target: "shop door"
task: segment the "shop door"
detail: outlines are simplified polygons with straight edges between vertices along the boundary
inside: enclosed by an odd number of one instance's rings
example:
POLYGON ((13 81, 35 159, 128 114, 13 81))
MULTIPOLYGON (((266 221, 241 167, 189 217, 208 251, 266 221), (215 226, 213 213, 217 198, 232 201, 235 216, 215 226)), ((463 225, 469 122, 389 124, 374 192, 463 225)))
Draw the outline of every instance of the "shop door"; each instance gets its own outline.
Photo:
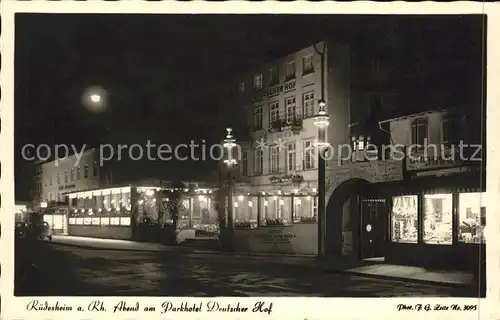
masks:
POLYGON ((384 257, 385 255, 386 236, 387 232, 386 227, 387 212, 386 201, 385 199, 368 199, 360 197, 360 235, 360 247, 361 259, 375 258, 384 257))

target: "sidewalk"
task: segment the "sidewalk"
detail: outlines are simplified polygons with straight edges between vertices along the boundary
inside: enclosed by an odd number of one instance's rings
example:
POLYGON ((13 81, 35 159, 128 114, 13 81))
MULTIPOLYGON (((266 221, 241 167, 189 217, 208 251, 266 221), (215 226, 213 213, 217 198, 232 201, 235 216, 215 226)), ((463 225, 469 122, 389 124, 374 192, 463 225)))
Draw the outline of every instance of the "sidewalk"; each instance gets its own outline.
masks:
POLYGON ((429 270, 419 267, 396 265, 355 260, 349 258, 339 257, 320 260, 313 256, 305 256, 257 253, 231 253, 216 251, 200 250, 179 246, 166 246, 157 243, 137 242, 125 240, 103 239, 69 236, 54 236, 51 242, 57 244, 96 249, 101 250, 117 250, 151 252, 181 251, 193 254, 204 254, 209 255, 213 254, 235 256, 236 258, 241 257, 249 257, 271 263, 321 270, 325 272, 353 274, 359 276, 438 285, 442 286, 463 287, 470 288, 475 286, 472 273, 456 271, 443 271, 429 270))

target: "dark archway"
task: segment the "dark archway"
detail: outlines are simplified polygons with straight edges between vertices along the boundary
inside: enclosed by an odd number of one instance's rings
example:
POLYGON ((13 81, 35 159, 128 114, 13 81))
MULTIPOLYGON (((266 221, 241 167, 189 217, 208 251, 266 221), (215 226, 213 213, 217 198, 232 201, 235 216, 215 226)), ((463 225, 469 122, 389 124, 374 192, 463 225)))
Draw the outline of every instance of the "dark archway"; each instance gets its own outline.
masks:
MULTIPOLYGON (((373 185, 369 181, 359 178, 353 178, 340 183, 335 189, 329 198, 326 210, 326 238, 325 249, 327 255, 333 255, 338 256, 342 255, 342 241, 343 223, 342 219, 343 213, 343 208, 345 203, 354 196, 367 196, 373 194, 373 185)), ((352 244, 356 247, 356 242, 352 244)), ((357 221, 357 217, 354 217, 357 221)))

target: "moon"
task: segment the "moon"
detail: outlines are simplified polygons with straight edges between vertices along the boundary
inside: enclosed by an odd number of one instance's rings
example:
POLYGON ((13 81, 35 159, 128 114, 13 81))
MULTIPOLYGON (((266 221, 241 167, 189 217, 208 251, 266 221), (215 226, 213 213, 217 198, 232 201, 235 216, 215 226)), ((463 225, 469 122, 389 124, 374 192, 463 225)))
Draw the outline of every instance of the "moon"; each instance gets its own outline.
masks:
POLYGON ((108 92, 103 88, 99 86, 93 86, 84 90, 82 97, 82 105, 86 107, 89 111, 93 112, 98 113, 104 112, 108 107, 108 92))

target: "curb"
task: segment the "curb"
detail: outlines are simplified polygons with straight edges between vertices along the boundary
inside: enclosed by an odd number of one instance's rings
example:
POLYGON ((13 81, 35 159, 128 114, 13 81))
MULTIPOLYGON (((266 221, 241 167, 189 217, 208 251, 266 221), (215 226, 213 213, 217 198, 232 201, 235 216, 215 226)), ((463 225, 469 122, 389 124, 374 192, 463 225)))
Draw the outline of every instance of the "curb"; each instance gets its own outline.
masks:
MULTIPOLYGON (((429 280, 398 277, 387 275, 370 274, 346 270, 332 269, 320 266, 303 264, 287 263, 281 263, 292 267, 319 270, 326 273, 339 274, 346 274, 366 278, 406 282, 411 283, 422 284, 461 289, 476 289, 475 284, 457 283, 444 282, 429 280)), ((297 257, 297 256, 274 254, 237 253, 233 252, 209 251, 194 250, 190 252, 189 248, 179 246, 165 247, 165 249, 159 250, 128 248, 107 248, 84 245, 56 242, 49 242, 50 244, 82 248, 104 251, 119 251, 159 253, 162 252, 187 252, 193 254, 212 254, 232 256, 265 257, 297 257)), ((313 258, 312 256, 298 256, 299 257, 304 257, 313 258)), ((269 262, 272 263, 279 263, 277 262, 269 262)))

